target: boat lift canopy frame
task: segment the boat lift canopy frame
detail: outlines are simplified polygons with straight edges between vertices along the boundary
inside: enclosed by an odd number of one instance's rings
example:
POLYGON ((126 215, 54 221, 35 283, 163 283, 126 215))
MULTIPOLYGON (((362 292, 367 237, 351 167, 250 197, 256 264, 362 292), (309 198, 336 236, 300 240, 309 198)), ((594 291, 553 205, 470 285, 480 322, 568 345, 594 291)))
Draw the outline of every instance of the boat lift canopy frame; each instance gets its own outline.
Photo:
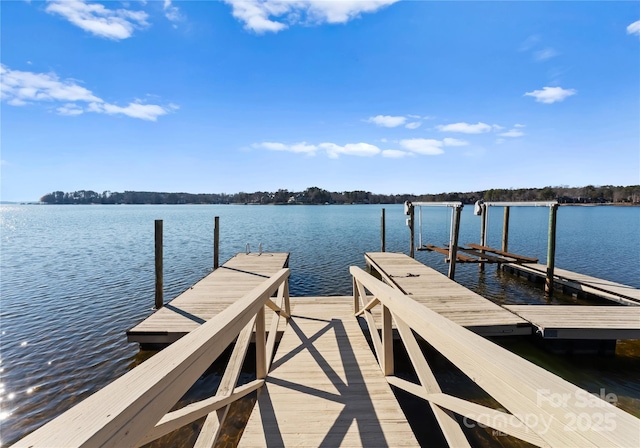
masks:
MULTIPOLYGON (((502 251, 508 253, 509 207, 549 207, 550 211, 549 216, 547 262, 547 273, 545 281, 545 294, 552 295, 555 263, 556 230, 558 202, 554 201, 535 201, 531 202, 521 201, 477 201, 476 206, 482 218, 481 225, 481 246, 487 247, 487 228, 489 207, 504 207, 504 214, 502 242, 502 251)), ((449 278, 454 279, 457 256, 459 230, 460 222, 460 213, 463 207, 461 202, 407 202, 405 204, 405 214, 410 216, 407 222, 411 231, 411 243, 410 256, 414 257, 415 242, 414 237, 414 207, 452 207, 449 250, 449 278)), ((422 247, 422 213, 421 208, 419 213, 420 247, 422 247)), ((484 270, 484 263, 479 263, 479 269, 484 270)))

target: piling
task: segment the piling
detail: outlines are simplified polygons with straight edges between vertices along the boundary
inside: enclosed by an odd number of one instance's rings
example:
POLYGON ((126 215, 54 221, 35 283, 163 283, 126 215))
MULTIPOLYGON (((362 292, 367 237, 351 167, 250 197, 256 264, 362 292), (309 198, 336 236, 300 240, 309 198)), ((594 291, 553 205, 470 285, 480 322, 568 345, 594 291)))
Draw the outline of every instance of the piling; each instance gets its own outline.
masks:
POLYGON ((462 208, 462 206, 456 206, 453 210, 453 215, 452 232, 450 245, 449 250, 449 260, 448 277, 452 280, 454 280, 455 276, 456 263, 457 259, 457 252, 459 237, 460 219, 462 208))
POLYGON ((510 207, 505 205, 504 210, 503 226, 502 243, 502 251, 507 252, 508 252, 508 237, 509 229, 510 207))
POLYGON ((415 209, 413 205, 409 205, 409 216, 410 238, 410 256, 411 258, 415 258, 415 234, 414 230, 415 226, 414 225, 415 209))
POLYGON ((213 269, 216 270, 219 266, 219 218, 217 215, 214 219, 214 250, 213 269))
POLYGON ((386 235, 385 214, 385 208, 382 208, 381 215, 381 252, 385 252, 386 250, 386 235))
MULTIPOLYGON (((488 206, 485 204, 481 204, 481 235, 480 246, 487 246, 487 235, 488 213, 488 206)), ((478 267, 480 272, 484 272, 484 263, 479 263, 478 267)), ((479 252, 484 253, 484 249, 479 252)))
POLYGON ((556 244, 556 232, 557 214, 558 204, 553 204, 550 206, 549 219, 548 239, 547 262, 547 269, 545 283, 545 296, 553 296, 554 282, 555 252, 556 244))
POLYGON ((155 309, 160 309, 163 305, 163 232, 163 220, 155 220, 155 309))

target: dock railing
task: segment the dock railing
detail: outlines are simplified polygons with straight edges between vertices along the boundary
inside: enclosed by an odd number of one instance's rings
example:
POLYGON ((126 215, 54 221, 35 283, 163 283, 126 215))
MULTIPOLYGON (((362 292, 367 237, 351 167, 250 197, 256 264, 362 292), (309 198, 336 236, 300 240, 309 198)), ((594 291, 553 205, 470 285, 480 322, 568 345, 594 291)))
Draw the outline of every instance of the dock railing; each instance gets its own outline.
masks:
POLYGON ((640 420, 611 404, 618 399, 613 393, 594 395, 447 319, 396 290, 359 268, 352 266, 355 314, 366 320, 380 367, 389 384, 428 401, 449 445, 456 446, 470 446, 455 415, 469 428, 476 425, 495 429, 497 434, 508 434, 537 446, 623 447, 640 446, 640 420), (442 392, 414 335, 421 337, 497 401, 505 409, 492 409, 442 392), (418 378, 418 384, 394 376, 392 319, 393 320, 418 378), (372 309, 379 305, 382 307, 381 333, 379 334, 372 309))
POLYGON ((280 316, 290 319, 290 310, 288 286, 289 269, 282 269, 223 311, 148 360, 16 443, 15 447, 138 447, 203 417, 208 416, 195 446, 213 446, 228 410, 230 404, 262 386, 272 358, 280 316), (235 339, 235 345, 220 385, 214 396, 169 412, 195 382, 235 339), (255 327, 257 380, 241 386, 235 386, 255 327), (265 325, 265 307, 275 311, 267 339, 265 325))

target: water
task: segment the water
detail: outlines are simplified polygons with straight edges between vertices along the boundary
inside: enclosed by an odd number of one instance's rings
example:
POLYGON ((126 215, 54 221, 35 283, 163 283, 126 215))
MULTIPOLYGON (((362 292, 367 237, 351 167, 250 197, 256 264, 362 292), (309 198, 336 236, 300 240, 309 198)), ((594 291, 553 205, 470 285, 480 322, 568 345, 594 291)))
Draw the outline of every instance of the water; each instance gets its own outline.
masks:
MULTIPOLYGON (((210 272, 212 264, 213 217, 221 216, 221 262, 244 250, 247 242, 255 252, 261 242, 265 251, 290 251, 290 291, 293 296, 351 295, 350 265, 364 266, 364 252, 380 250, 380 206, 359 205, 337 206, 235 206, 231 205, 133 206, 4 206, 0 207, 0 335, 0 406, 1 444, 12 443, 123 374, 142 359, 136 344, 127 344, 124 332, 150 314, 154 301, 154 219, 164 219, 164 265, 165 299, 169 300, 210 272)), ((563 207, 559 208, 556 266, 640 288, 640 207, 563 207)), ((615 362, 586 360, 576 361, 545 353, 526 342, 502 342, 508 348, 592 391, 604 387, 620 395, 620 407, 640 415, 640 342, 620 342, 615 362)), ((476 265, 457 265, 456 281, 500 303, 546 303, 541 290, 490 267, 480 276, 476 265)), ((511 208, 509 251, 546 260, 548 208, 511 208)), ((448 242, 450 209, 424 208, 422 242, 439 245, 448 242)), ((408 252, 408 233, 401 205, 386 205, 387 251, 408 252)), ((472 207, 463 208, 459 243, 479 242, 480 218, 472 215, 472 207)), ((489 245, 499 248, 502 228, 502 209, 491 208, 489 222, 489 245)), ((448 270, 442 255, 418 251, 415 258, 444 273, 448 270)), ((559 295, 553 303, 573 303, 579 300, 559 295)))

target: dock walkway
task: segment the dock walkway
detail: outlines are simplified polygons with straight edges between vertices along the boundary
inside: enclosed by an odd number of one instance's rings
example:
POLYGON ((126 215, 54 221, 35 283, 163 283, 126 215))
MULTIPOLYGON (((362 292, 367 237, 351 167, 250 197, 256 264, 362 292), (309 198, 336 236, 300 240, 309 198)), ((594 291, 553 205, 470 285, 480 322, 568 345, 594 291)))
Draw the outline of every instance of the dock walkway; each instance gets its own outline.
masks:
POLYGON ((266 380, 240 442, 240 447, 283 446, 419 446, 402 410, 382 373, 353 313, 353 297, 323 297, 292 300, 292 317, 283 336, 266 380))
MULTIPOLYGON (((138 325, 127 331, 127 342, 137 342, 142 345, 167 344, 173 343, 219 313, 261 283, 284 267, 288 267, 289 253, 239 253, 221 266, 155 312, 138 325)), ((279 329, 284 330, 284 321, 279 329)), ((269 314, 267 325, 271 322, 269 314)))
POLYGON ((640 307, 608 306, 549 305, 507 305, 506 308, 532 323, 543 338, 548 339, 576 339, 599 340, 635 339, 640 339, 640 307))
POLYGON ((389 285, 405 294, 409 295, 412 299, 456 323, 482 336, 523 335, 531 334, 531 326, 526 320, 473 292, 429 267, 404 254, 385 252, 365 253, 365 259, 368 266, 378 272, 389 285))
MULTIPOLYGON (((554 268, 554 282, 561 287, 568 290, 613 301, 627 305, 640 305, 640 289, 610 281, 589 276, 562 269, 554 268)), ((544 279, 546 276, 547 265, 538 264, 516 265, 518 264, 502 264, 502 269, 509 272, 525 276, 544 279)))

